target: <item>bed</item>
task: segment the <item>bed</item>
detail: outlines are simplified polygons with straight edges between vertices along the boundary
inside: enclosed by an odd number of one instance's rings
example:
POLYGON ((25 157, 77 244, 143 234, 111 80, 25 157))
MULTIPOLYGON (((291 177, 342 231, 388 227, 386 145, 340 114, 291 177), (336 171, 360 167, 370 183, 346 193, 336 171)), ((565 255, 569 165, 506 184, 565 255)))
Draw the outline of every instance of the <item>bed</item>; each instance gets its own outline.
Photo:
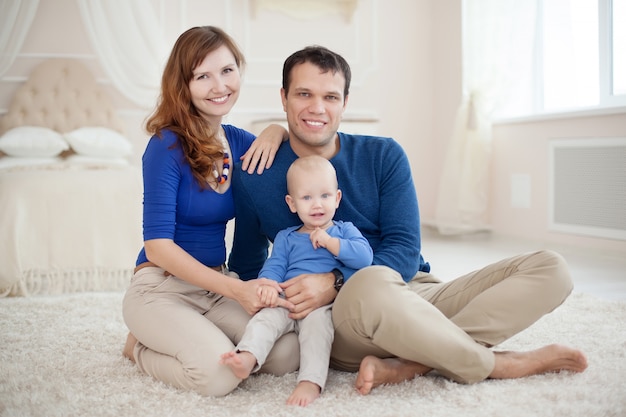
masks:
POLYGON ((128 158, 132 151, 131 142, 123 134, 123 125, 111 103, 88 69, 76 60, 66 59, 46 60, 33 70, 27 81, 19 87, 0 123, 0 296, 21 296, 78 292, 123 290, 127 286, 137 254, 142 245, 141 228, 142 181, 140 168, 130 163, 128 158))

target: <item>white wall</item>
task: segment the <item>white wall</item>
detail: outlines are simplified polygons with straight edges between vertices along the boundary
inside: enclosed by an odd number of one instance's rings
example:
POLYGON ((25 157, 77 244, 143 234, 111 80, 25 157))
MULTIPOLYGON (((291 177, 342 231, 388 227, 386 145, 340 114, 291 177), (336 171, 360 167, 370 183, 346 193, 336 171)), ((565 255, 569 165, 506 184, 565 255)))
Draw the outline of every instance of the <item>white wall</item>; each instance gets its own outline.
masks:
MULTIPOLYGON (((591 116, 572 116, 551 119, 499 124, 494 127, 493 134, 494 143, 492 163, 491 216, 494 230, 501 234, 519 236, 530 239, 568 245, 574 245, 596 250, 614 250, 626 253, 626 241, 618 240, 594 238, 549 231, 549 224, 549 143, 552 138, 599 138, 626 137, 626 113, 591 116), (511 176, 514 174, 528 175, 530 179, 530 205, 526 208, 513 208, 511 202, 511 176)), ((580 194, 586 193, 584 189, 579 189, 580 194)))

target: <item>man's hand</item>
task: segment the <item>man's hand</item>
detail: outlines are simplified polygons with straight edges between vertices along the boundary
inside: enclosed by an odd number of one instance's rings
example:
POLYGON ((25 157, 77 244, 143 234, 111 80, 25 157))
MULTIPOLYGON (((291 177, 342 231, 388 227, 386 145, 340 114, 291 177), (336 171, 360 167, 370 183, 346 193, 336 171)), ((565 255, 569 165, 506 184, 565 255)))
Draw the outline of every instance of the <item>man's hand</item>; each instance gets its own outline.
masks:
POLYGON ((289 317, 293 319, 301 319, 307 316, 311 312, 316 309, 332 302, 338 293, 334 288, 334 274, 330 272, 321 274, 303 274, 290 279, 283 283, 279 284, 284 291, 286 299, 296 307, 291 310, 289 317))

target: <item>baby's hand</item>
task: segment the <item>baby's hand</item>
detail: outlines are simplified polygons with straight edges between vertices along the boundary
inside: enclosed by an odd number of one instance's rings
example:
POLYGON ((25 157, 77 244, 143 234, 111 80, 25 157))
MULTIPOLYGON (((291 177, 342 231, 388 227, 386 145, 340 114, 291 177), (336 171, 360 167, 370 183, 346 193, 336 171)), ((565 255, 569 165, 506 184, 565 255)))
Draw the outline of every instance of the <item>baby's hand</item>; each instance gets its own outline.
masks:
POLYGON ((331 238, 325 230, 317 228, 310 234, 310 239, 314 248, 316 249, 320 248, 326 248, 329 239, 331 238))
POLYGON ((266 307, 277 307, 278 303, 279 293, 274 287, 267 285, 262 285, 258 287, 257 294, 261 303, 266 307))

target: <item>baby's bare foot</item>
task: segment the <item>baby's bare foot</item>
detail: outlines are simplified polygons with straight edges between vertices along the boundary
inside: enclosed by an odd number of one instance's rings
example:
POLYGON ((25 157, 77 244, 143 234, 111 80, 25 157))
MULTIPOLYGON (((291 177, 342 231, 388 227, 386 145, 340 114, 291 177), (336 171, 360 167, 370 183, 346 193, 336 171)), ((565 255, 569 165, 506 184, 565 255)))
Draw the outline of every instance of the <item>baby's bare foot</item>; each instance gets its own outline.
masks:
POLYGON ((245 351, 231 351, 221 355, 220 363, 229 366, 235 376, 241 379, 247 378, 256 364, 256 359, 252 353, 245 351))
POLYGON ((287 401, 287 405, 291 405, 306 406, 312 402, 320 396, 321 390, 320 386, 312 382, 308 381, 299 382, 287 401))

